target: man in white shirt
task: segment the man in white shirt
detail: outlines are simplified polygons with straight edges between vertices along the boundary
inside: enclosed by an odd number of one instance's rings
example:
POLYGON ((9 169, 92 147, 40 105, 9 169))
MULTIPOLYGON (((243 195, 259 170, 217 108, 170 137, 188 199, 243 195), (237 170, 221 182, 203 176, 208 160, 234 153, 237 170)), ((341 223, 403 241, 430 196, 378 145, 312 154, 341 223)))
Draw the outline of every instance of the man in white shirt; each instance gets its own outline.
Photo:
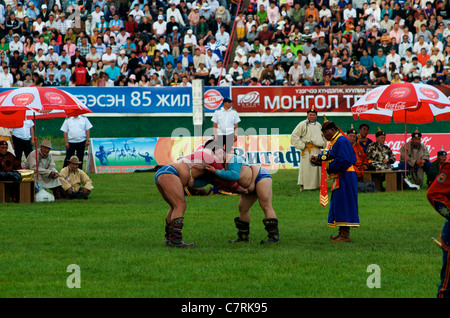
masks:
POLYGON ((230 34, 227 32, 226 31, 225 25, 222 24, 219 30, 215 35, 216 40, 221 43, 227 48, 230 42, 230 34))
POLYGON ((135 4, 134 5, 133 10, 129 11, 131 12, 128 14, 133 16, 135 21, 139 24, 141 20, 144 16, 144 12, 139 8, 139 4, 137 3, 135 4))
POLYGON ((413 48, 412 44, 408 41, 408 35, 404 34, 402 40, 402 41, 399 46, 399 53, 400 57, 405 57, 406 55, 406 50, 409 48, 413 48))
POLYGON ((389 53, 386 57, 386 72, 389 72, 389 66, 391 62, 394 62, 396 66, 396 69, 399 70, 401 61, 399 60, 401 59, 399 55, 396 52, 395 48, 391 48, 390 51, 390 55, 389 53))
POLYGON ((277 40, 273 40, 271 45, 269 45, 269 46, 274 57, 276 59, 282 55, 282 48, 280 44, 279 44, 277 40))
POLYGON ((421 73, 421 80, 425 83, 429 80, 430 80, 432 75, 435 73, 435 69, 431 60, 427 60, 425 67, 422 68, 421 73))
POLYGON ((34 124, 32 120, 25 120, 22 127, 13 129, 12 135, 12 139, 14 147, 15 157, 16 155, 17 160, 22 161, 22 154, 25 154, 25 160, 32 151, 32 147, 34 144, 34 132, 33 128, 34 124))
POLYGON ((379 24, 381 21, 381 11, 380 7, 377 6, 376 2, 372 1, 369 8, 365 10, 365 14, 368 15, 366 16, 373 15, 375 22, 379 24))
POLYGON ((380 23, 380 29, 384 29, 388 31, 389 32, 391 31, 394 25, 394 21, 390 19, 388 14, 385 14, 383 17, 382 21, 380 23))
POLYGON ((118 43, 121 47, 127 43, 127 38, 131 37, 130 36, 130 33, 127 32, 125 28, 122 28, 119 33, 116 37, 117 45, 118 43))
POLYGON ((167 9, 166 14, 166 22, 169 22, 172 15, 173 16, 175 17, 175 21, 184 27, 186 26, 186 25, 182 16, 178 8, 176 8, 176 4, 174 3, 173 3, 169 6, 171 7, 167 9))
POLYGON ((99 5, 96 5, 94 10, 91 14, 92 18, 92 24, 93 22, 95 26, 96 25, 101 22, 101 17, 105 15, 104 14, 99 5))
MULTIPOLYGON (((93 21, 92 18, 92 14, 88 14, 87 19, 85 22, 85 32, 87 36, 89 36, 93 35, 93 31, 95 27, 96 29, 96 25, 93 21)), ((49 22, 47 22, 47 28, 49 22)))
POLYGON ((89 120, 85 117, 80 115, 81 116, 77 116, 66 118, 60 130, 64 132, 65 147, 66 149, 66 157, 63 166, 64 167, 68 166, 68 160, 76 153, 77 156, 80 162, 79 168, 82 169, 83 160, 85 147, 89 146, 90 142, 90 129, 93 127, 89 120))
POLYGON ((298 59, 295 59, 292 66, 290 68, 288 72, 289 78, 288 83, 289 81, 290 85, 298 85, 302 76, 303 72, 302 68, 299 64, 299 63, 298 59))
POLYGON ((314 76, 314 69, 311 65, 310 61, 308 60, 306 60, 304 64, 304 67, 302 67, 303 73, 303 80, 304 78, 303 85, 306 86, 310 86, 313 84, 314 76))
POLYGON ((6 66, 3 67, 3 72, 0 73, 0 87, 9 88, 7 87, 12 87, 13 83, 13 77, 11 73, 9 73, 9 68, 6 66))
POLYGON ((413 53, 417 55, 418 55, 421 53, 421 49, 424 48, 426 49, 428 55, 430 52, 430 48, 429 44, 425 42, 424 36, 419 36, 419 41, 414 44, 413 49, 413 53))
POLYGON ((216 66, 217 66, 217 62, 221 60, 217 54, 213 53, 211 49, 209 49, 208 48, 207 53, 205 56, 205 67, 209 69, 211 69, 216 66))
POLYGON ((447 27, 448 28, 444 29, 443 34, 444 39, 447 38, 448 35, 449 37, 450 33, 450 20, 448 20, 447 23, 447 27))
POLYGON ((43 50, 43 54, 46 55, 48 54, 48 47, 49 47, 47 43, 45 42, 44 41, 44 36, 41 35, 39 38, 39 43, 38 41, 35 45, 35 49, 37 52, 40 48, 41 49, 43 50))
POLYGON ((271 48, 270 47, 266 47, 265 53, 261 56, 261 62, 263 66, 264 67, 265 67, 270 64, 272 64, 275 62, 275 58, 271 52, 271 48))
POLYGON ((194 52, 195 47, 197 44, 197 39, 195 35, 193 35, 193 33, 192 29, 189 29, 183 39, 184 48, 188 48, 191 50, 191 54, 195 53, 194 52))
POLYGON ((346 21, 351 18, 354 19, 358 18, 357 17, 357 14, 355 9, 352 7, 352 3, 351 0, 348 4, 346 9, 344 9, 343 13, 344 21, 346 21))
POLYGON ((113 66, 116 62, 117 56, 114 54, 112 52, 111 46, 107 46, 109 47, 106 47, 106 51, 102 56, 102 62, 107 65, 109 64, 113 64, 113 66))
POLYGON ((46 56, 45 64, 47 65, 51 62, 52 62, 56 65, 58 64, 59 56, 58 54, 54 52, 54 50, 53 46, 49 46, 48 49, 48 54, 46 56))
POLYGON ((330 9, 329 9, 325 3, 323 3, 322 6, 321 10, 319 12, 319 19, 320 19, 325 16, 326 17, 330 19, 332 18, 332 13, 330 9))
POLYGON ((413 57, 412 62, 407 64, 406 70, 405 72, 409 80, 413 80, 416 77, 421 76, 422 67, 420 63, 418 61, 417 57, 413 57))
MULTIPOLYGON (((20 56, 21 55, 22 55, 24 51, 23 43, 20 41, 19 40, 20 38, 18 34, 14 34, 13 39, 14 39, 13 41, 9 43, 9 49, 12 54, 14 51, 18 51, 20 56)), ((37 51, 37 46, 36 49, 37 51)))
POLYGON ((312 47, 311 52, 308 56, 308 60, 310 61, 312 69, 313 68, 314 68, 319 64, 321 64, 321 56, 317 53, 317 49, 312 47))
POLYGON ((216 81, 217 80, 219 79, 219 77, 224 78, 227 74, 226 75, 226 70, 227 69, 223 68, 223 62, 219 60, 217 63, 217 65, 210 70, 210 76, 214 77, 216 81))
POLYGON ((153 28, 154 34, 158 37, 159 37, 165 34, 167 29, 167 24, 164 20, 164 19, 163 15, 158 15, 158 21, 153 24, 153 28))
POLYGON ((222 145, 225 145, 225 149, 227 153, 231 151, 234 144, 237 140, 238 132, 238 124, 240 121, 237 111, 232 108, 232 104, 234 101, 226 97, 223 101, 223 107, 215 111, 212 118, 214 135, 214 139, 222 145))
POLYGON ((168 43, 166 42, 164 37, 162 36, 160 37, 159 38, 159 42, 156 46, 156 49, 162 52, 166 49, 170 52, 171 52, 171 49, 168 43))

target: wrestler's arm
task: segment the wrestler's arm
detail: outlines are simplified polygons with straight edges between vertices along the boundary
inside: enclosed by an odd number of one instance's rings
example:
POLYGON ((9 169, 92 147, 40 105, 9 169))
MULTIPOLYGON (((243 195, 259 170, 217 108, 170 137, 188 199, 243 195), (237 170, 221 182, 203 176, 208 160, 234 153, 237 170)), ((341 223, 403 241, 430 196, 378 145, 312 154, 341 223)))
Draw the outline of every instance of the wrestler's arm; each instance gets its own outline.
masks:
POLYGON ((229 163, 227 169, 228 170, 217 170, 215 171, 215 175, 222 179, 229 181, 237 181, 239 178, 241 170, 242 164, 242 163, 235 162, 233 163, 229 163))
POLYGON ((445 163, 442 167, 435 181, 434 180, 427 192, 427 198, 436 211, 444 217, 450 220, 450 163, 445 163))

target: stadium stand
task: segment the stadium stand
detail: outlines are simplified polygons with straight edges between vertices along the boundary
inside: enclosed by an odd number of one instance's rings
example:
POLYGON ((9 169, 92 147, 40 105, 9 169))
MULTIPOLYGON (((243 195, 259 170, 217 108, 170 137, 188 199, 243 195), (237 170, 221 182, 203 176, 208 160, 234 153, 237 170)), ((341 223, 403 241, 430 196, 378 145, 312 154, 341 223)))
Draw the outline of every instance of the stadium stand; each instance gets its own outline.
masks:
POLYGON ((0 0, 0 87, 47 86, 189 86, 194 78, 204 79, 205 85, 290 85, 297 86, 320 85, 374 85, 407 81, 423 82, 435 85, 450 84, 450 0, 415 0, 409 1, 361 0, 209 0, 25 0, 0 0))

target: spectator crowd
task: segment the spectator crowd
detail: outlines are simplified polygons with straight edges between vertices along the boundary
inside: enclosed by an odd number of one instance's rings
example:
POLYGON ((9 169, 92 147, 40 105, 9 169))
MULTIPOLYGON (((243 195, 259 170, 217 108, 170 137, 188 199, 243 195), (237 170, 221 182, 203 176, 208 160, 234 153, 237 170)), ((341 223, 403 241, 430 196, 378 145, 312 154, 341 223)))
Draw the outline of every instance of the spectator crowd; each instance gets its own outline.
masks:
POLYGON ((49 86, 190 86, 193 79, 203 79, 206 85, 232 86, 245 85, 327 86, 336 85, 380 85, 405 81, 425 83, 435 85, 450 84, 450 5, 448 0, 396 0, 390 1, 376 0, 247 0, 243 10, 238 10, 239 0, 24 0, 0 0, 0 87, 49 86))

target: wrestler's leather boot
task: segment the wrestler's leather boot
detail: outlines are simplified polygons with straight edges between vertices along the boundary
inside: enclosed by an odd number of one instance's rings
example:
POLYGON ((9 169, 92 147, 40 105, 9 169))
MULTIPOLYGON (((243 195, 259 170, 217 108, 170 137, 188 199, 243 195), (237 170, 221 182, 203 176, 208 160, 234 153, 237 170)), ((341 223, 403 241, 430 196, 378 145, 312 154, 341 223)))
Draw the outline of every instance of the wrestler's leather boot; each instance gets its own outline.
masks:
POLYGON ((194 243, 188 244, 183 241, 182 232, 183 225, 184 219, 183 217, 179 217, 171 220, 168 225, 168 246, 172 247, 185 248, 190 248, 194 246, 194 243))
POLYGON ((279 236, 278 223, 278 219, 276 218, 271 218, 267 219, 263 219, 263 224, 265 225, 265 229, 268 233, 268 240, 264 241, 262 239, 261 244, 279 243, 279 236))
POLYGON ((237 230, 238 228, 237 236, 238 234, 238 238, 233 240, 230 240, 227 242, 232 243, 249 242, 249 223, 241 220, 237 216, 234 220, 237 230))
POLYGON ((336 236, 330 236, 330 241, 335 242, 349 242, 350 240, 350 227, 346 226, 341 226, 339 229, 339 234, 336 236))

